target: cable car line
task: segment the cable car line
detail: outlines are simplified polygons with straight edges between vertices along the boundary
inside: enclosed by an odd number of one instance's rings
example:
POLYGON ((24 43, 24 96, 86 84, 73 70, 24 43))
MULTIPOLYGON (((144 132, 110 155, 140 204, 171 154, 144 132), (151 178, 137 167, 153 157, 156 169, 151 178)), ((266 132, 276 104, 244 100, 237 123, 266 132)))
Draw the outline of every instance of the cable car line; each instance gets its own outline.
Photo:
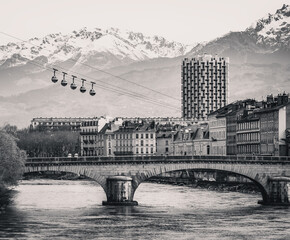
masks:
MULTIPOLYGON (((148 98, 144 98, 138 95, 135 95, 129 92, 126 92, 120 91, 116 89, 109 88, 105 86, 95 84, 100 88, 104 90, 114 92, 118 94, 123 94, 128 96, 139 100, 148 102, 153 104, 158 105, 162 107, 170 108, 171 109, 180 111, 180 109, 171 105, 163 103, 164 102, 159 102, 153 99, 148 98)), ((38 61, 29 61, 27 63, 38 67, 54 73, 58 71, 57 69, 53 69, 46 67, 39 63, 37 64, 36 62, 38 61)), ((57 77, 56 78, 57 80, 57 77)))
MULTIPOLYGON (((119 87, 118 88, 115 86, 107 83, 101 80, 90 77, 83 74, 80 74, 84 77, 95 80, 96 81, 106 84, 111 87, 106 87, 99 84, 96 86, 100 86, 113 90, 118 92, 116 93, 121 93, 126 95, 130 95, 134 97, 134 96, 139 99, 143 99, 156 102, 157 103, 169 106, 174 109, 180 111, 180 108, 178 108, 174 106, 164 102, 156 100, 145 95, 136 93, 135 92, 131 92, 123 88, 119 87)), ((64 70, 68 70, 62 67, 58 67, 64 70)), ((71 72, 76 73, 75 71, 71 71, 71 72)))
MULTIPOLYGON (((120 87, 117 87, 113 85, 97 79, 93 79, 96 81, 98 81, 113 87, 114 88, 118 88, 117 92, 118 91, 121 89, 122 90, 126 92, 124 93, 125 92, 122 93, 128 95, 128 90, 120 87)), ((5 33, 0 31, 0 33, 4 34, 11 37, 21 41, 26 42, 31 45, 39 47, 41 47, 37 45, 24 40, 5 33)), ((142 100, 142 97, 148 99, 148 96, 142 94, 138 94, 137 96, 136 92, 130 92, 131 96, 134 95, 139 99, 141 98, 142 100)), ((180 111, 180 109, 176 107, 172 106, 171 107, 176 109, 176 110, 180 111)), ((71 61, 76 62, 82 64, 82 63, 79 62, 75 60, 69 59, 71 61)), ((162 95, 164 95, 163 93, 153 90, 153 91, 158 93, 162 95)), ((122 78, 117 76, 116 76, 112 74, 108 73, 110 75, 114 76, 118 78, 122 78)), ((168 104, 160 101, 159 101, 158 102, 158 103, 163 104, 168 104)), ((46 49, 42 49, 49 52, 51 52, 50 51, 46 49)), ((86 65, 90 67, 92 67, 86 64, 84 64, 82 65, 86 65)), ((174 99, 179 101, 181 101, 177 99, 175 97, 174 99)), ((157 101, 153 99, 151 99, 154 101, 157 101)), ((106 71, 100 70, 104 72, 106 71)), ((127 79, 122 79, 125 80, 127 79)), ((11 57, 13 57, 12 55, 11 57)), ((94 68, 93 66, 92 68, 94 68)), ((151 88, 150 90, 152 90, 151 88)))
MULTIPOLYGON (((121 89, 123 88, 118 87, 118 89, 113 89, 117 87, 100 80, 96 79, 93 79, 100 82, 101 82, 110 86, 112 86, 111 88, 105 87, 101 85, 99 85, 99 87, 106 90, 110 89, 112 91, 120 94, 120 90, 122 90, 121 94, 130 95, 128 96, 134 97, 140 100, 144 100, 148 102, 149 102, 163 106, 169 107, 176 110, 180 111, 180 109, 171 105, 168 105, 168 103, 166 103, 153 99, 148 98, 148 96, 140 94, 136 94, 135 92, 130 92, 126 89, 121 89)), ((0 30, 0 33, 4 34, 11 37, 35 46, 39 47, 41 47, 37 45, 24 40, 13 36, 2 32, 0 30)), ((77 62, 79 61, 72 60, 70 61, 77 62)), ((50 52, 49 50, 45 49, 43 49, 49 52, 50 52)), ((163 94, 157 91, 159 93, 163 95, 165 94, 163 94)), ((85 64, 88 66, 90 65, 85 64)), ((111 75, 114 76, 116 75, 111 75)), ((155 89, 154 91, 156 92, 155 89)), ((13 57, 12 55, 11 57, 13 57)), ((39 67, 41 67, 40 65, 39 67)), ((116 77, 118 77, 117 75, 116 77)))
MULTIPOLYGON (((178 99, 169 95, 163 93, 159 91, 152 89, 141 84, 139 84, 124 78, 113 74, 104 70, 97 68, 93 66, 91 66, 85 63, 83 63, 77 60, 69 59, 67 60, 76 63, 78 63, 84 66, 94 69, 98 71, 106 74, 115 78, 122 80, 143 88, 151 91, 162 95, 175 100, 178 101, 180 101, 180 99, 178 99)), ((40 46, 14 36, 4 32, 0 31, 1 34, 8 36, 15 39, 19 40, 23 42, 27 42, 27 43, 37 47, 42 47, 40 46)), ((42 49, 49 52, 52 52, 47 49, 42 49)))
MULTIPOLYGON (((98 84, 97 86, 102 89, 120 94, 124 94, 131 97, 141 100, 149 102, 154 104, 157 105, 169 108, 180 111, 180 109, 171 105, 168 104, 151 98, 151 99, 144 95, 142 97, 142 94, 138 94, 130 92, 127 91, 129 90, 122 90, 122 88, 115 89, 113 89, 117 87, 111 84, 112 87, 108 87, 104 86, 98 84)), ((37 66, 37 67, 51 71, 53 71, 55 77, 54 80, 54 81, 58 80, 56 76, 55 75, 55 72, 58 71, 55 67, 51 69, 47 67, 43 66, 43 63, 34 64, 38 62, 34 60, 35 61, 30 61, 26 63, 28 63, 37 66)), ((99 81, 106 84, 110 86, 111 85, 110 84, 107 83, 97 79, 94 80, 99 81)), ((16 58, 16 57, 12 55, 11 57, 16 58)))

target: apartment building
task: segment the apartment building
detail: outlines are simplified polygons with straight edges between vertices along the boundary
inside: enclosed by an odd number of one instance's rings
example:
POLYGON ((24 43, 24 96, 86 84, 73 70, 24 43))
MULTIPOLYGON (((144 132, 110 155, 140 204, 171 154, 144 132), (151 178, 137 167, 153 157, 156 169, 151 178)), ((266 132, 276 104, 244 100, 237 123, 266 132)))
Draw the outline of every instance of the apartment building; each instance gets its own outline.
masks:
POLYGON ((108 121, 106 118, 101 117, 99 118, 92 118, 82 122, 80 128, 80 141, 81 151, 80 151, 82 156, 94 156, 103 155, 104 151, 105 151, 103 143, 103 136, 99 132, 105 125, 108 121))
POLYGON ((51 117, 49 118, 34 118, 31 120, 30 129, 36 131, 59 131, 63 130, 76 131, 80 131, 80 128, 83 122, 90 121, 94 121, 98 118, 57 118, 51 117))
POLYGON ((227 104, 228 96, 229 68, 229 59, 227 58, 209 55, 205 54, 205 55, 192 58, 185 58, 182 63, 181 72, 181 82, 182 104, 182 117, 187 119, 206 120, 209 113, 213 112, 223 107, 227 104))
POLYGON ((136 156, 149 155, 156 155, 156 129, 149 125, 151 124, 145 124, 142 126, 140 126, 135 129, 133 139, 134 137, 133 143, 134 141, 135 150, 134 148, 134 153, 136 156))
POLYGON ((284 93, 274 97, 272 95, 268 96, 263 108, 255 113, 259 116, 260 122, 260 141, 261 149, 260 151, 261 155, 284 156, 289 155, 288 148, 289 148, 287 140, 287 131, 290 127, 290 106, 289 95, 284 93))
POLYGON ((171 155, 172 153, 172 135, 171 131, 169 132, 161 131, 156 133, 156 155, 171 155))
POLYGON ((238 122, 236 134, 237 132, 237 140, 236 138, 237 146, 237 155, 259 155, 260 153, 260 120, 257 114, 252 113, 246 117, 245 117, 238 119, 237 124, 238 122))
POLYGON ((209 131, 208 124, 201 124, 199 125, 194 125, 179 129, 172 134, 172 154, 175 155, 209 155, 210 153, 211 146, 211 142, 209 138, 209 131))
POLYGON ((247 100, 238 101, 231 103, 220 109, 210 114, 208 118, 209 120, 209 127, 210 139, 212 140, 211 147, 211 155, 235 155, 238 153, 237 146, 237 137, 238 119, 246 121, 246 117, 256 109, 260 108, 262 106, 261 103, 253 99, 245 99, 247 100))

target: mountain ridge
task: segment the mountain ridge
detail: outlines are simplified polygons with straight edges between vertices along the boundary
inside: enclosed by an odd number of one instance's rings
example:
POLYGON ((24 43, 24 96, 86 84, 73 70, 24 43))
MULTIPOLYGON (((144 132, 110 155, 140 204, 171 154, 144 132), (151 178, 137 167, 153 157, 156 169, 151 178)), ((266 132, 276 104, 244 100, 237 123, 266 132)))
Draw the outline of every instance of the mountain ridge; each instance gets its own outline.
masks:
POLYGON ((86 62, 86 59, 97 53, 108 54, 112 54, 119 60, 129 59, 131 62, 138 61, 160 57, 167 57, 171 58, 183 55, 190 50, 190 48, 194 46, 182 44, 174 41, 168 41, 164 38, 159 36, 146 36, 141 33, 137 33, 130 31, 111 28, 103 30, 96 28, 91 31, 87 30, 87 28, 83 28, 78 31, 74 31, 71 33, 66 35, 59 33, 46 35, 42 38, 32 38, 25 42, 17 43, 9 43, 6 45, 0 46, 0 66, 10 67, 18 65, 16 64, 8 64, 7 61, 13 62, 11 59, 12 55, 17 56, 22 60, 19 65, 24 64, 26 60, 32 60, 40 56, 46 56, 48 64, 52 64, 65 61, 69 59, 77 59, 81 62, 86 62))
MULTIPOLYGON (((205 53, 215 55, 226 56, 230 58, 230 80, 229 85, 230 101, 247 98, 261 98, 271 93, 276 94, 282 91, 290 92, 290 57, 288 32, 284 30, 276 21, 289 21, 289 6, 284 5, 281 9, 272 14, 269 21, 258 20, 244 31, 236 32, 230 32, 207 43, 195 44, 180 51, 183 45, 175 45, 161 38, 151 39, 151 58, 142 54, 142 49, 146 47, 146 39, 142 33, 120 33, 115 29, 107 30, 117 34, 120 38, 116 38, 116 44, 123 38, 129 41, 124 43, 130 49, 142 42, 138 52, 142 58, 126 57, 126 53, 120 55, 107 52, 89 51, 92 55, 80 54, 76 45, 73 49, 70 44, 65 44, 59 49, 62 53, 67 51, 71 55, 63 61, 56 62, 59 67, 88 75, 88 80, 97 80, 114 85, 118 88, 125 88, 138 94, 142 94, 156 100, 164 102, 177 107, 181 106, 181 101, 176 101, 138 86, 141 85, 169 95, 176 99, 181 99, 180 86, 180 66, 184 57, 191 57, 205 53), (163 52, 167 57, 154 57, 154 46, 165 47, 163 52), (277 38, 266 40, 269 34, 263 36, 259 33, 264 29, 271 29, 272 33, 277 34, 277 38), (103 70, 130 81, 122 81, 97 70, 103 70), (175 57, 168 57, 170 52, 175 57), (259 39, 264 36, 263 42, 259 39), (259 28, 255 28, 259 22, 259 28), (82 61, 82 55, 86 62, 82 61), (129 82, 138 84, 134 85, 129 82)), ((162 116, 180 116, 181 112, 159 106, 154 106, 150 103, 129 97, 123 94, 106 91, 96 87, 97 93, 92 99, 87 93, 83 95, 78 90, 72 91, 68 87, 64 88, 58 84, 53 84, 50 80, 52 73, 43 69, 50 66, 55 59, 44 56, 38 56, 32 60, 20 54, 14 57, 15 62, 0 65, 0 77, 1 81, 0 96, 0 109, 3 113, 0 118, 0 125, 9 120, 14 124, 21 126, 27 126, 30 120, 34 117, 42 116, 46 117, 82 116, 96 116, 100 115, 119 116, 162 116)), ((91 38, 95 41, 102 37, 97 34, 104 30, 98 30, 94 33, 84 29, 82 35, 86 42, 92 42, 91 38)), ((118 47, 113 49, 119 53, 118 47)), ((57 73, 60 80, 61 74, 57 73)), ((75 35, 80 33, 76 30, 75 35)), ((60 58, 66 56, 61 54, 60 58)), ((53 39, 57 38, 56 34, 53 39)))

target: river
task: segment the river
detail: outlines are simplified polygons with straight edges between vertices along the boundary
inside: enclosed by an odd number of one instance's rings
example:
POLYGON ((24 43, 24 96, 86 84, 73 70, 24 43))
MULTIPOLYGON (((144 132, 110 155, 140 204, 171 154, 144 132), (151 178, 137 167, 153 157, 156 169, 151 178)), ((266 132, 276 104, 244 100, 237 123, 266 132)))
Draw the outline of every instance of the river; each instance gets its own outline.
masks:
POLYGON ((236 239, 290 239, 290 208, 265 206, 258 205, 257 201, 262 198, 258 195, 229 192, 218 192, 191 188, 184 186, 176 186, 148 183, 141 184, 135 194, 134 200, 139 201, 139 206, 129 207, 101 206, 101 202, 107 198, 99 185, 91 181, 66 181, 41 179, 43 180, 23 180, 15 190, 14 202, 6 211, 0 215, 0 239, 117 239, 167 239, 236 239))

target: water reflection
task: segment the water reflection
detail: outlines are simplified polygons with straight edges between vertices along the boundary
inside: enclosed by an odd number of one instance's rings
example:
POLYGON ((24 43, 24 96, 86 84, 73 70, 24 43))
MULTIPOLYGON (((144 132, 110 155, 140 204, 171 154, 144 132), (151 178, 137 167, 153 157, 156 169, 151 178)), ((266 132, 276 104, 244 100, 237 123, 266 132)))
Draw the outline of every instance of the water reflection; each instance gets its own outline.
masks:
POLYGON ((135 200, 139 202, 139 206, 102 206, 101 204, 105 197, 103 189, 93 182, 83 181, 32 180, 23 182, 17 189, 17 193, 13 205, 8 208, 6 212, 0 216, 0 239, 150 239, 278 239, 290 239, 290 214, 289 208, 281 207, 269 207, 257 205, 257 201, 261 196, 256 195, 237 193, 224 193, 184 187, 144 183, 140 185, 135 195, 135 200))

